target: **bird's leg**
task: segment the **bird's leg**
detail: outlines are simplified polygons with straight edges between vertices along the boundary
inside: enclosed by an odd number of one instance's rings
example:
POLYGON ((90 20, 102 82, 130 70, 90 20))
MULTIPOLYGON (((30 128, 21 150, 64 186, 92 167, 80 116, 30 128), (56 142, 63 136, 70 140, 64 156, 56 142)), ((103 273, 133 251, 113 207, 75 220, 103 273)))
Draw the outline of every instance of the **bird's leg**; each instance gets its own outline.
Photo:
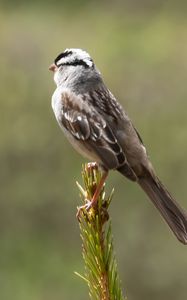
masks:
MULTIPOLYGON (((94 192, 92 199, 90 200, 87 199, 87 203, 84 205, 78 208, 77 217, 79 220, 80 212, 82 209, 86 209, 87 211, 92 208, 96 207, 98 199, 102 190, 103 186, 108 175, 108 171, 106 170, 104 170, 101 178, 94 192)), ((87 166, 88 170, 97 169, 98 169, 98 167, 97 163, 89 163, 87 166)))
POLYGON ((95 207, 97 203, 98 199, 99 196, 104 184, 106 179, 108 175, 108 171, 104 171, 104 172, 98 185, 90 202, 90 207, 95 207))

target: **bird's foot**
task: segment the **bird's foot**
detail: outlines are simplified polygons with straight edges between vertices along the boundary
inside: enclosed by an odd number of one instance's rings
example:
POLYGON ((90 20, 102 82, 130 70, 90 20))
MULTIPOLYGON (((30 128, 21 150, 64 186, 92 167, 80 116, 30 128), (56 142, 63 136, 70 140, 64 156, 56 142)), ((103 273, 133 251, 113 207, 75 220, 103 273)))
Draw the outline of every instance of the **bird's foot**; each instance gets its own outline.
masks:
POLYGON ((89 164, 88 162, 86 166, 87 170, 91 171, 95 169, 96 170, 98 170, 99 166, 98 166, 97 162, 89 162, 89 164))
MULTIPOLYGON (((82 212, 84 213, 92 212, 92 208, 94 212, 95 211, 97 206, 98 200, 99 197, 108 174, 108 171, 105 170, 98 184, 94 188, 94 192, 92 197, 91 200, 87 199, 85 199, 85 203, 84 205, 79 207, 76 215, 79 221, 80 221, 80 217, 82 212)), ((88 169, 91 173, 94 169, 97 170, 98 170, 99 167, 97 163, 92 163, 94 162, 87 164, 87 171, 88 169)), ((85 198, 87 198, 86 196, 85 198)))
POLYGON ((89 210, 95 206, 92 200, 91 201, 87 199, 85 200, 87 201, 86 204, 83 205, 78 207, 77 209, 77 213, 76 216, 79 221, 80 221, 80 217, 82 212, 84 213, 84 211, 89 212, 89 210))

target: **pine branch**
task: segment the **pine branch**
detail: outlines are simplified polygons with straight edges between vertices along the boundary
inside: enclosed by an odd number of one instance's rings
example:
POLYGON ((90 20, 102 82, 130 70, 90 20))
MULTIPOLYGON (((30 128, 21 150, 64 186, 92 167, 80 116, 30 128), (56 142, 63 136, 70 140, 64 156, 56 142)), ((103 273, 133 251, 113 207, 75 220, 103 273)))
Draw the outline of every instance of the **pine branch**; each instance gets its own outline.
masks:
MULTIPOLYGON (((87 282, 89 289, 89 295, 92 300, 128 300, 124 298, 122 292, 119 277, 117 270, 117 265, 114 253, 113 244, 113 240, 111 228, 111 222, 109 217, 108 210, 113 194, 113 190, 108 198, 106 197, 104 187, 99 197, 97 206, 88 210, 83 206, 79 211, 79 221, 82 243, 82 252, 85 265, 85 276, 75 273, 87 282)), ((83 168, 82 175, 85 189, 82 188, 79 183, 77 183, 84 205, 89 203, 88 199, 92 199, 95 190, 101 178, 101 173, 98 169, 97 165, 84 165, 83 168)))

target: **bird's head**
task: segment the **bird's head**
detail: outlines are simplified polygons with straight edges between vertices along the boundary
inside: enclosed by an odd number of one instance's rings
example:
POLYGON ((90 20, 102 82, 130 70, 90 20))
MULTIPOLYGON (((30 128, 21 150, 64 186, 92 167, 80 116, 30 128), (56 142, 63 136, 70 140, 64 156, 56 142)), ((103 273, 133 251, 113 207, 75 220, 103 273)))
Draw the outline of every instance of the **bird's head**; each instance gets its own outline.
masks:
POLYGON ((54 72, 54 79, 58 86, 59 80, 60 82, 62 78, 64 79, 69 77, 67 76, 77 75, 82 71, 94 68, 94 64, 92 59, 89 54, 85 51, 80 49, 76 49, 72 48, 73 49, 67 49, 56 57, 53 64, 48 69, 54 72))

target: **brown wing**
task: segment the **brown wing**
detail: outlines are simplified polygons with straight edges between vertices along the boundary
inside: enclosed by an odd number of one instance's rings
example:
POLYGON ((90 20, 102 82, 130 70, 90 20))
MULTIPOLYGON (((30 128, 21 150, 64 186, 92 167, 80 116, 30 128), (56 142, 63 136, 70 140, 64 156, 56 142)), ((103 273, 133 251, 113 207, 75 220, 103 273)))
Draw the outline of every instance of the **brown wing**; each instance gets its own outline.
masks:
POLYGON ((93 105, 89 105, 88 101, 83 100, 83 98, 79 96, 72 93, 66 92, 62 94, 62 107, 60 117, 60 122, 63 127, 78 141, 84 146, 86 150, 90 149, 95 152, 102 162, 104 166, 108 169, 116 169, 123 165, 127 163, 125 155, 114 134, 111 129, 102 116, 95 110, 93 105))

